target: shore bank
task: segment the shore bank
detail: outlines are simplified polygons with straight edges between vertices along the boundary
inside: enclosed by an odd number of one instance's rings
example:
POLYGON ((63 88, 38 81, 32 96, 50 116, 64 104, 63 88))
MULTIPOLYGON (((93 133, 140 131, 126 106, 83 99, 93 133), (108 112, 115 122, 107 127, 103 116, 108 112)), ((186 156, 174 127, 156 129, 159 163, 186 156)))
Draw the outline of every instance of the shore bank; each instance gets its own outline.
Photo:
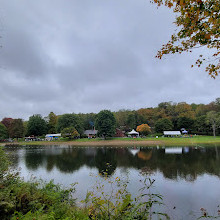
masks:
POLYGON ((135 138, 137 139, 129 138, 114 138, 106 140, 98 139, 82 139, 66 141, 42 141, 24 142, 0 143, 1 146, 12 145, 20 145, 18 146, 27 145, 59 145, 92 146, 129 146, 139 146, 137 145, 146 146, 172 146, 185 145, 210 144, 214 144, 220 146, 220 137, 202 136, 192 136, 194 137, 184 138, 166 138, 162 137, 156 138, 135 138))

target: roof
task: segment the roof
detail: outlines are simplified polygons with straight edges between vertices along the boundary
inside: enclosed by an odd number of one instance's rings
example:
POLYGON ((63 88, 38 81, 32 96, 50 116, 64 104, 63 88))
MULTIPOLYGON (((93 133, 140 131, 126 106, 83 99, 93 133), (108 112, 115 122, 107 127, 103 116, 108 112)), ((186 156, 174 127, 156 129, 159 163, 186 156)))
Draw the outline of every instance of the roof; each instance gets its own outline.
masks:
POLYGON ((57 134, 48 134, 44 137, 61 137, 61 133, 57 134))
POLYGON ((132 135, 133 134, 139 135, 139 132, 137 132, 133 129, 130 133, 129 131, 128 134, 132 135))
POLYGON ((164 135, 181 135, 181 132, 179 131, 164 131, 164 135))
POLYGON ((98 132, 98 130, 85 130, 84 133, 86 135, 96 135, 98 132))

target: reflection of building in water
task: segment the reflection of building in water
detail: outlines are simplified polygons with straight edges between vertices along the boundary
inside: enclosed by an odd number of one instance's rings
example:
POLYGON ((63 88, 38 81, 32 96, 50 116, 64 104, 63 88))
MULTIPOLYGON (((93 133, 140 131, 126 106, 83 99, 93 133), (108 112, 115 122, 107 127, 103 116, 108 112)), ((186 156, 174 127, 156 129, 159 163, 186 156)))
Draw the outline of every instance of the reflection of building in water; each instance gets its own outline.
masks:
POLYGON ((206 148, 202 147, 201 149, 200 147, 200 151, 203 153, 206 153, 206 148))
POLYGON ((189 153, 189 147, 184 147, 183 150, 184 153, 189 153))
POLYGON ((135 149, 129 149, 129 153, 130 151, 134 157, 140 150, 139 148, 135 149))
POLYGON ((182 147, 175 147, 177 148, 173 147, 175 148, 165 148, 165 154, 182 154, 182 147))

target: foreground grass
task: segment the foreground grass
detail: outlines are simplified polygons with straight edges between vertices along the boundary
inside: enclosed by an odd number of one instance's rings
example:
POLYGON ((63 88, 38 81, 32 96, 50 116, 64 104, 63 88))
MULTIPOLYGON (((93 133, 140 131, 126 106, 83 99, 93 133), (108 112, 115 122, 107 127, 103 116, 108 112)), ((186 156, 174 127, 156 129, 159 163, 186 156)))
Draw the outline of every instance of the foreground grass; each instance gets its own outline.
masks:
POLYGON ((165 137, 161 137, 155 138, 157 137, 137 138, 109 138, 105 140, 101 139, 102 138, 90 139, 86 138, 73 140, 65 139, 64 140, 48 141, 19 142, 10 143, 8 144, 29 145, 81 145, 88 146, 93 145, 91 146, 110 145, 118 145, 122 146, 135 145, 150 146, 148 145, 155 146, 167 146, 196 145, 200 144, 213 145, 220 145, 220 136, 216 137, 210 136, 191 136, 187 137, 171 138, 165 137))

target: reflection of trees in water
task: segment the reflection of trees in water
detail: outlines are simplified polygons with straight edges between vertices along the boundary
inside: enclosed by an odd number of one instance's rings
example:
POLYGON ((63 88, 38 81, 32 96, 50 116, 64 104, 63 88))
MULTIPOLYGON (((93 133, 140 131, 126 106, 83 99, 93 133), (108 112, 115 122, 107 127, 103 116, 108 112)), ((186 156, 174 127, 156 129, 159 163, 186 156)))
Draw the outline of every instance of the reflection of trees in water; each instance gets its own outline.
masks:
POLYGON ((128 148, 110 148, 106 147, 98 148, 70 148, 58 149, 61 151, 56 154, 56 148, 46 152, 37 150, 26 151, 25 158, 26 166, 30 169, 36 169, 44 164, 49 172, 56 166, 61 172, 71 173, 79 169, 85 165, 88 167, 92 168, 96 167, 100 174, 112 175, 117 167, 131 168, 135 168, 140 170, 144 173, 150 174, 158 170, 167 178, 174 179, 182 178, 188 181, 192 181, 196 179, 198 175, 207 173, 220 176, 220 162, 219 158, 220 152, 220 148, 201 148, 197 149, 193 148, 189 148, 187 152, 182 154, 165 154, 165 149, 147 148, 142 148, 135 154, 131 153, 128 148))
POLYGON ((104 176, 111 176, 114 172, 117 166, 116 151, 117 150, 102 148, 100 149, 98 149, 97 152, 95 159, 95 163, 97 168, 98 168, 100 174, 104 176))
MULTIPOLYGON (((216 149, 212 148, 203 148, 197 149, 193 148, 189 148, 189 152, 181 154, 165 154, 164 149, 154 150, 153 155, 151 161, 147 162, 147 166, 154 170, 159 169, 163 174, 167 178, 173 179, 182 178, 188 181, 192 181, 196 179, 198 175, 206 173, 212 174, 220 176, 220 160, 216 159, 216 149)), ((219 152, 220 149, 217 150, 219 152)))
POLYGON ((74 151, 71 149, 64 149, 62 152, 62 154, 56 156, 56 160, 55 161, 57 168, 61 171, 66 172, 70 172, 70 173, 74 171, 79 169, 83 164, 83 158, 82 151, 74 151))
POLYGON ((25 161, 27 168, 31 170, 35 170, 39 168, 38 167, 43 165, 44 159, 46 159, 44 153, 40 151, 34 152, 36 151, 32 151, 25 154, 25 161))

